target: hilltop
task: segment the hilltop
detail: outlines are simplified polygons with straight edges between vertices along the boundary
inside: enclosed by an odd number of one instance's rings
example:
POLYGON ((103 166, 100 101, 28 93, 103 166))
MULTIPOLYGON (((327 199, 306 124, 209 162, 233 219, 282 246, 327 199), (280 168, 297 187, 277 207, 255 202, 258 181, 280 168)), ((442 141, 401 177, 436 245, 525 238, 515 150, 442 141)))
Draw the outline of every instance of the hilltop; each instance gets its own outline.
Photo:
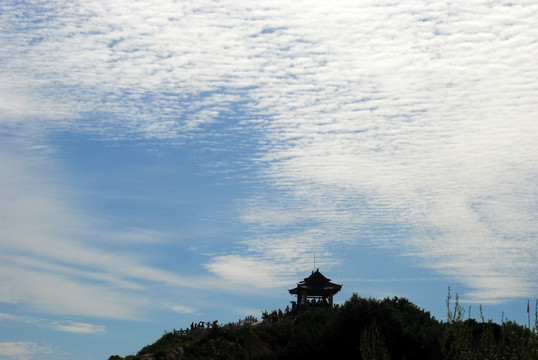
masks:
POLYGON ((538 360, 538 343, 537 324, 532 331, 509 320, 500 324, 482 320, 478 322, 473 319, 463 319, 464 312, 456 299, 452 309, 450 302, 450 293, 447 301, 448 322, 441 322, 406 299, 397 297, 382 299, 362 298, 355 294, 343 304, 332 307, 315 307, 296 315, 290 315, 279 318, 273 314, 263 313, 263 322, 238 326, 220 326, 213 324, 211 328, 198 334, 181 335, 176 332, 168 333, 154 343, 143 348, 135 355, 130 355, 124 358, 114 355, 108 360, 165 360, 228 359, 274 360, 279 359, 301 360, 346 358, 387 360, 392 359, 525 359, 538 360))

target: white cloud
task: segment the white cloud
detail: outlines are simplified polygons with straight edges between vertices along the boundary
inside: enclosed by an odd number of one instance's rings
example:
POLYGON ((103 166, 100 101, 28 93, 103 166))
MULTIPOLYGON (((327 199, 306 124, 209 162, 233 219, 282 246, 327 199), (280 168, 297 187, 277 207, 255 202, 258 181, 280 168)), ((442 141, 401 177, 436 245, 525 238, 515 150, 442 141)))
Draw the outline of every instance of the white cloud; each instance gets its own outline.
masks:
MULTIPOLYGON (((104 232, 97 226, 99 222, 83 212, 68 195, 73 195, 67 187, 62 187, 51 174, 54 168, 45 169, 53 163, 21 151, 18 155, 1 149, 0 171, 5 175, 0 180, 0 258, 0 298, 2 302, 20 304, 35 311, 51 314, 76 315, 120 319, 142 319, 145 314, 143 309, 151 307, 154 300, 146 291, 157 284, 172 288, 190 288, 203 287, 208 280, 183 277, 148 264, 140 254, 122 252, 124 240, 107 244, 106 250, 102 246, 104 241, 88 240, 88 232, 95 235, 104 232)), ((120 231, 120 237, 126 237, 135 242, 158 242, 164 233, 145 229, 136 236, 120 231)), ((63 330, 90 332, 101 328, 85 327, 79 323, 57 324, 63 330)))
POLYGON ((10 321, 34 325, 53 329, 64 332, 79 333, 94 334, 104 332, 106 331, 106 327, 102 325, 70 321, 64 321, 52 320, 44 318, 39 318, 28 316, 15 315, 4 313, 0 313, 0 321, 10 321))
MULTIPOLYGON (((533 145, 538 135, 535 119, 538 109, 532 100, 538 91, 528 80, 538 75, 530 57, 522 55, 530 48, 514 44, 531 44, 530 36, 537 31, 529 15, 537 11, 536 7, 502 7, 483 8, 474 4, 457 4, 450 13, 444 9, 425 10, 417 3, 410 8, 401 6, 350 7, 346 13, 313 7, 297 13, 302 22, 285 19, 287 32, 292 33, 298 26, 308 48, 289 40, 286 52, 299 69, 291 68, 286 58, 276 51, 270 55, 272 80, 250 92, 259 106, 273 116, 266 125, 267 181, 291 193, 281 202, 255 204, 244 212, 247 219, 253 219, 268 230, 272 225, 286 230, 285 222, 296 223, 298 214, 311 219, 314 227, 337 229, 339 236, 331 239, 364 237, 360 231, 378 216, 388 224, 410 227, 417 236, 395 240, 397 236, 375 240, 381 245, 392 245, 410 249, 422 264, 452 276, 478 291, 468 295, 485 301, 527 295, 536 287, 528 279, 536 273, 536 266, 528 254, 537 234, 535 210, 537 170, 533 145), (343 209, 353 209, 355 200, 365 206, 354 214, 343 209), (514 32, 504 26, 508 22, 522 31, 514 32), (285 68, 292 76, 278 76, 285 68), (502 281, 509 273, 512 281, 502 281), (319 10, 327 16, 316 16, 319 10)), ((234 278, 240 274, 221 268, 222 273, 234 278)), ((259 246, 256 240, 247 245, 251 251, 259 246)), ((310 245, 319 241, 312 235, 310 245)), ((265 258, 261 250, 255 258, 265 258)))
MULTIPOLYGON (((222 254, 207 265, 207 269, 233 281, 253 282, 250 275, 268 271, 275 276, 290 273, 290 264, 277 260, 279 251, 315 246, 324 249, 335 243, 365 241, 380 246, 399 247, 420 264, 451 275, 475 289, 482 301, 499 297, 501 285, 511 284, 503 297, 524 296, 537 288, 525 284, 522 279, 536 280, 536 222, 537 174, 536 160, 538 72, 535 66, 538 6, 526 0, 517 3, 458 1, 445 4, 417 1, 403 3, 338 1, 328 5, 322 2, 176 2, 131 1, 66 3, 57 1, 18 18, 39 17, 41 22, 14 21, 14 15, 24 10, 8 2, 0 20, 6 34, 0 39, 8 57, 2 55, 2 92, 10 95, 1 105, 2 113, 31 133, 56 125, 115 134, 132 134, 164 139, 197 135, 240 101, 247 101, 247 116, 261 133, 259 152, 253 160, 262 166, 261 177, 272 189, 280 189, 281 198, 268 201, 251 198, 243 218, 259 232, 251 242, 246 242, 245 255, 222 254), (412 230, 412 236, 363 240, 370 227, 382 222, 412 230), (284 234, 272 245, 260 245, 275 229, 284 234), (98 110, 105 115, 80 125, 79 119, 98 110), (315 229, 306 235, 297 223, 315 229)), ((147 280, 162 278, 169 283, 186 284, 184 279, 142 266, 128 267, 129 259, 120 259, 120 279, 128 281, 126 272, 147 280)), ((65 259, 68 251, 85 265, 96 255, 83 247, 70 247, 62 254, 63 242, 50 257, 65 259)), ((58 211, 58 203, 37 197, 30 201, 51 213, 58 211)), ((45 220, 19 234, 24 247, 24 233, 50 230, 45 220)), ((106 267, 113 260, 105 255, 99 264, 106 267)), ((37 249, 29 242, 33 252, 47 253, 47 248, 37 249)), ((30 200, 19 199, 21 207, 30 200)))
POLYGON ((60 331, 74 333, 94 334, 99 333, 105 332, 106 330, 105 326, 86 323, 77 322, 73 322, 69 321, 71 322, 59 323, 56 322, 52 324, 54 328, 60 331))
POLYGON ((31 342, 0 342, 0 356, 2 356, 6 359, 28 360, 33 358, 36 354, 43 354, 52 353, 51 349, 47 347, 38 345, 38 344, 31 342))
POLYGON ((192 314, 196 311, 195 310, 189 307, 181 305, 170 305, 170 309, 171 309, 176 312, 182 314, 192 314))

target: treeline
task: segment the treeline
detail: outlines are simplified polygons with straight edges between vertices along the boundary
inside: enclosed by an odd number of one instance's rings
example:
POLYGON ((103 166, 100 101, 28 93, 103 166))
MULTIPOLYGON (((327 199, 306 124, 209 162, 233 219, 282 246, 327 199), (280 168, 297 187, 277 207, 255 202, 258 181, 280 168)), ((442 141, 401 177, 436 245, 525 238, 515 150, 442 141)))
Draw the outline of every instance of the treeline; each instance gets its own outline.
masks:
MULTIPOLYGON (((165 335, 154 344, 144 348, 136 355, 128 356, 124 360, 167 360, 222 359, 288 359, 292 360, 333 359, 383 360, 396 359, 460 360, 475 359, 519 359, 538 360, 538 323, 537 319, 532 330, 511 321, 503 321, 500 325, 486 320, 481 316, 480 321, 465 317, 465 312, 457 296, 453 302, 449 291, 447 302, 447 322, 441 322, 406 299, 397 297, 382 299, 362 298, 355 294, 342 305, 331 308, 318 308, 305 312, 291 320, 285 320, 270 324, 266 322, 254 326, 237 329, 228 329, 216 326, 197 337, 178 337, 171 333, 165 335)), ((120 356, 113 356, 108 360, 121 360, 120 356)))

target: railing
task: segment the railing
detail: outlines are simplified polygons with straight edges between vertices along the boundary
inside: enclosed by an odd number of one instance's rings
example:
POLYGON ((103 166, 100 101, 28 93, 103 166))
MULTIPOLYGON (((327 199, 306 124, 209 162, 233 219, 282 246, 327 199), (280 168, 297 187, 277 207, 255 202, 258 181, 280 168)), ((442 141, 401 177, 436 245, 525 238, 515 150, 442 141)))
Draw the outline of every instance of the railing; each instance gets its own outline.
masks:
POLYGON ((224 327, 231 328, 245 327, 249 327, 258 322, 258 321, 255 317, 251 316, 247 316, 245 319, 241 320, 241 319, 234 323, 231 323, 224 325, 224 327))
MULTIPOLYGON (((201 322, 195 325, 191 323, 191 328, 183 329, 176 330, 175 328, 173 331, 174 335, 183 337, 192 335, 196 336, 201 334, 208 330, 212 326, 218 326, 215 320, 212 325, 209 323, 201 322)), ((255 317, 251 316, 247 316, 245 319, 241 319, 236 322, 234 322, 223 325, 224 328, 233 329, 243 327, 249 327, 259 322, 255 317)))

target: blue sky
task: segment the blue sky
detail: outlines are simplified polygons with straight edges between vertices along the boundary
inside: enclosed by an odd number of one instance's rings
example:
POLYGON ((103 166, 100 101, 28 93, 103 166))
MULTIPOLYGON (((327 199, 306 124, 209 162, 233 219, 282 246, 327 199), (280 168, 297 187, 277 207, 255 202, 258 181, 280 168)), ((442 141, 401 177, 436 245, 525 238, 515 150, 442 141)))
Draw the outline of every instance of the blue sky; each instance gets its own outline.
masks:
POLYGON ((526 322, 526 302, 537 297, 538 109, 538 5, 533 1, 454 1, 447 3, 424 1, 191 1, 13 1, 1 2, 0 20, 0 359, 106 359, 109 355, 134 353, 166 332, 202 320, 231 321, 287 305, 292 298, 286 291, 309 274, 315 265, 333 281, 345 285, 335 300, 344 302, 353 292, 372 297, 403 296, 443 319, 448 285, 476 317, 481 303, 486 316, 500 322, 501 314, 522 324, 526 322))

